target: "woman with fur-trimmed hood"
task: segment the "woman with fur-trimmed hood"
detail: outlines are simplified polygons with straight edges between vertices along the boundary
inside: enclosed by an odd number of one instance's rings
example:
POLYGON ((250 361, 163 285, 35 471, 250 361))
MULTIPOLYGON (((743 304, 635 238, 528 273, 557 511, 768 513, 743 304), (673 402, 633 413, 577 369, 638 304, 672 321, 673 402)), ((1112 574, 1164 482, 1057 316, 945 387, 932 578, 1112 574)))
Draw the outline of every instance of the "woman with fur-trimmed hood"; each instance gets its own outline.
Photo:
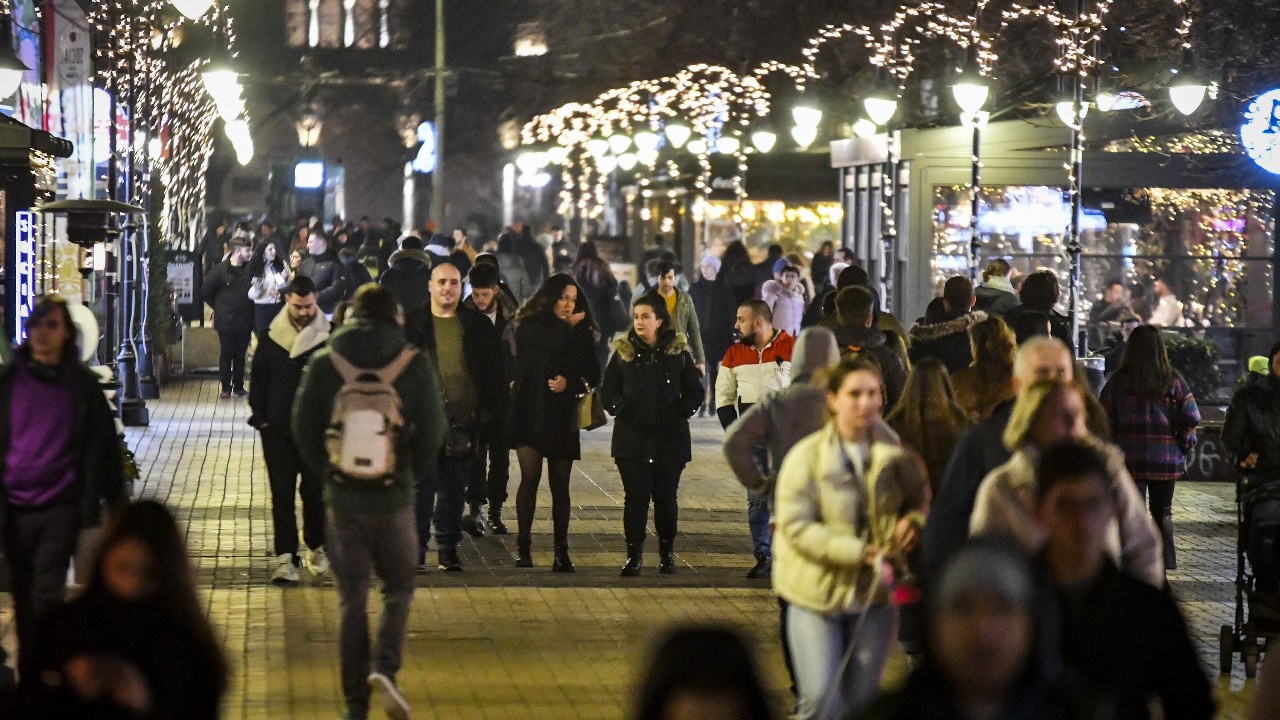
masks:
POLYGON ((624 486, 624 523, 627 560, 621 575, 628 577, 640 575, 651 498, 654 510, 654 520, 659 542, 660 574, 675 573, 673 542, 677 526, 677 489, 682 471, 692 457, 688 419, 704 401, 700 375, 685 336, 675 331, 666 303, 653 294, 638 299, 632 309, 633 328, 616 339, 601 388, 601 398, 607 411, 616 417, 612 440, 612 452, 624 486))

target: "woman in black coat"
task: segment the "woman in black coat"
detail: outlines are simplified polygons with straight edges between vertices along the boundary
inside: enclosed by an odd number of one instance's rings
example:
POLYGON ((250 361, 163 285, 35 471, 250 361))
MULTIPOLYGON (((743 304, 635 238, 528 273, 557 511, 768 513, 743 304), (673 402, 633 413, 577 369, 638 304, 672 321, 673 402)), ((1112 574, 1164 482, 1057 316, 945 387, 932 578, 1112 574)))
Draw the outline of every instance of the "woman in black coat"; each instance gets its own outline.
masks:
POLYGON ((547 463, 552 499, 555 556, 552 571, 571 573, 574 569, 569 557, 567 540, 570 511, 569 483, 573 462, 581 458, 577 398, 599 383, 600 368, 595 351, 597 332, 588 302, 571 276, 562 273, 551 276, 517 312, 515 336, 516 354, 512 376, 514 381, 507 431, 511 447, 516 450, 522 478, 517 492, 518 546, 516 566, 532 567, 530 535, 544 459, 547 463))
POLYGON ((575 262, 569 270, 586 297, 599 330, 600 338, 596 344, 597 358, 601 367, 606 363, 609 355, 609 344, 614 335, 627 329, 625 312, 618 296, 618 283, 608 263, 601 258, 594 242, 588 240, 582 242, 579 246, 575 262))
POLYGON ((614 352, 606 370, 600 394, 606 409, 616 417, 611 450, 624 485, 624 521, 627 560, 621 572, 625 578, 640 574, 651 497, 654 509, 654 519, 659 541, 660 573, 675 573, 673 546, 677 525, 677 490, 682 471, 691 458, 691 440, 688 419, 702 404, 701 376, 690 353, 686 337, 675 331, 664 299, 652 293, 638 299, 633 307, 633 329, 613 343, 614 352))

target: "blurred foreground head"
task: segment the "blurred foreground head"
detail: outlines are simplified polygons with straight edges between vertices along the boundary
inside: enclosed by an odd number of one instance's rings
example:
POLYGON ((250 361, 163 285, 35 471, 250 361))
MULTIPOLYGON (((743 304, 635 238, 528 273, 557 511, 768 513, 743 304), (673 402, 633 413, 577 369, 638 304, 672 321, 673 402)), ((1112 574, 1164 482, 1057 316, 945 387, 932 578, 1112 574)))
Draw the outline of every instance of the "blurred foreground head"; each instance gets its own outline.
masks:
POLYGON ((751 650, 735 631, 722 627, 706 626, 676 628, 656 645, 640 685, 634 720, 774 720, 775 716, 770 700, 762 685, 751 650))

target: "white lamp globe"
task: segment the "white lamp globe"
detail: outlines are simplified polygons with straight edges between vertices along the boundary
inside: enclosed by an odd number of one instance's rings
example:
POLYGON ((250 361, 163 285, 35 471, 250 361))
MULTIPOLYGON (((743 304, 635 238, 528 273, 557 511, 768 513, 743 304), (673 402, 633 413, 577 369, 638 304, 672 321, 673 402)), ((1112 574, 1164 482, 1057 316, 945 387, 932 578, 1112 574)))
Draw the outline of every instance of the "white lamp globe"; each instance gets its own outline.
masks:
POLYGON ((676 149, 682 148, 689 140, 692 134, 691 128, 681 123, 674 122, 666 124, 665 133, 667 138, 676 149))
POLYGON ((522 152, 516 157, 515 161, 516 167, 520 170, 522 174, 531 174, 537 170, 538 166, 535 152, 522 152))
POLYGON ((777 134, 768 130, 758 130, 753 133, 751 138, 752 144, 756 150, 762 153, 768 153, 775 147, 777 140, 777 134))
POLYGON ((990 86, 975 76, 968 78, 964 78, 952 85, 953 96, 957 103, 965 114, 974 114, 986 104, 990 91, 990 86))
POLYGON ((608 153, 609 149, 609 142, 602 138, 592 138, 586 142, 586 148, 589 154, 598 159, 608 153))
POLYGON ((625 153, 617 157, 617 163, 619 168, 625 171, 629 171, 635 168, 638 163, 638 158, 636 154, 632 153, 625 153))
POLYGON ((618 160, 615 156, 609 155, 604 155, 597 158, 596 161, 598 170, 603 174, 611 174, 618 166, 618 160))
POLYGON ((210 10, 214 3, 214 0, 171 0, 171 4, 190 20, 197 20, 210 10))
POLYGON ((15 94, 21 85, 23 79, 24 71, 14 68, 4 67, 0 67, 0 98, 8 98, 15 94))
POLYGON ((1078 122, 1082 122, 1087 115, 1089 107, 1089 103, 1082 103, 1079 108, 1079 121, 1074 117, 1076 113, 1076 106, 1074 100, 1065 100, 1055 103, 1055 111, 1058 117, 1063 123, 1069 127, 1075 127, 1078 122))
POLYGON ((650 150, 641 149, 637 151, 636 155, 639 162, 647 166, 653 166, 657 161, 659 157, 659 153, 656 149, 650 150))
POLYGON ((708 146, 705 140, 700 138, 696 138, 688 141, 687 148, 689 152, 695 155, 705 155, 708 151, 708 146))
POLYGON ((656 133, 646 130, 642 130, 634 135, 633 141, 638 151, 657 150, 660 143, 661 139, 656 133))
POLYGON ((722 154, 736 154, 741 148, 741 142, 736 136, 726 135, 721 137, 717 140, 716 147, 717 151, 722 154))
POLYGON ((898 100, 885 94, 873 94, 863 98, 863 104, 869 119, 877 125, 884 126, 896 114, 898 106, 898 100))
POLYGON ((1183 70, 1174 78, 1169 87, 1170 100, 1177 110, 1184 115, 1189 115, 1195 112, 1203 102, 1208 90, 1208 83, 1189 70, 1183 70))
POLYGON ((856 136, 860 138, 867 138, 875 136, 878 131, 878 127, 876 123, 866 118, 861 118, 853 124, 853 130, 856 136))
POLYGON ((621 154, 627 151, 631 145, 631 140, 628 136, 621 134, 614 134, 607 138, 611 150, 616 154, 621 154))
POLYGON ((804 105, 798 105, 792 109, 792 113, 793 119, 797 126, 804 128, 811 128, 816 129, 821 122, 824 113, 819 109, 815 107, 804 105))
POLYGON ((817 127, 805 127, 797 125, 791 129, 791 135, 793 139, 799 147, 806 149, 817 139, 817 127))
POLYGON ((569 154, 569 150, 566 146, 557 146, 550 148, 547 152, 548 161, 552 164, 561 165, 567 161, 569 154))

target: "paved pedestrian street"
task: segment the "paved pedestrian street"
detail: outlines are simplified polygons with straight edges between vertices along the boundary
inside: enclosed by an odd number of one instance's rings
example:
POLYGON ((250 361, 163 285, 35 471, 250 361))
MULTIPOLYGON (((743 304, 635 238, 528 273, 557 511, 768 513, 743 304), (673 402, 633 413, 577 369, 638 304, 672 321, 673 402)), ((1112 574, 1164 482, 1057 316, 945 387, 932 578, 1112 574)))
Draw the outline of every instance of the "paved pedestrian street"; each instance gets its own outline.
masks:
MULTIPOLYGON (((651 640, 673 622, 716 621, 739 626, 755 640, 765 673, 783 710, 790 701, 777 640, 777 605, 765 582, 745 580, 744 573, 753 564, 745 514, 745 496, 721 461, 719 423, 707 418, 694 423, 694 461, 682 476, 678 575, 657 575, 656 542, 651 539, 644 576, 629 580, 617 576, 624 557, 621 533, 622 487, 609 457, 607 428, 586 434, 584 461, 574 466, 571 548, 577 574, 551 574, 549 492, 543 488, 534 538, 535 569, 514 569, 515 536, 466 538, 461 552, 465 573, 420 573, 401 682, 417 718, 460 720, 468 718, 625 718, 633 687, 651 640)), ((338 677, 336 592, 330 580, 314 581, 305 571, 302 587, 271 586, 270 504, 265 469, 244 401, 218 400, 216 382, 186 379, 165 387, 163 400, 150 402, 151 427, 127 432, 144 477, 137 494, 169 503, 185 528, 204 597, 235 671, 225 708, 227 718, 338 718, 342 708, 338 677)), ((1218 627, 1230 620, 1235 559, 1232 490, 1228 485, 1182 484, 1174 501, 1180 565, 1169 577, 1198 641, 1206 667, 1216 667, 1218 627)), ((1220 680, 1221 718, 1242 718, 1252 687, 1238 662, 1233 677, 1220 680)), ((12 617, 6 595, 0 602, 5 647, 13 649, 12 617)), ((885 681, 900 679, 905 660, 896 658, 885 681)), ((512 496, 519 476, 512 462, 512 496)), ((507 514, 514 529, 514 507, 507 514)))

